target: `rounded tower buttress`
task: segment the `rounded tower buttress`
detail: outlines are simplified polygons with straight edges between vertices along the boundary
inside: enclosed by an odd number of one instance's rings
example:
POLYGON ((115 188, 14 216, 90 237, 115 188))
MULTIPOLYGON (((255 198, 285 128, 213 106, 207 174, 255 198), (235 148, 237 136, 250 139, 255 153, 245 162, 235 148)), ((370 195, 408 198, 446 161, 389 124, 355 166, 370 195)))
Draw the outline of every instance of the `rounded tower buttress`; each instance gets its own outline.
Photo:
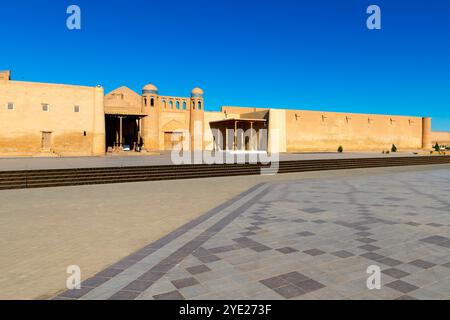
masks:
POLYGON ((432 139, 431 135, 432 131, 431 122, 431 118, 429 117, 425 117, 423 118, 422 119, 422 149, 429 150, 432 148, 432 139))
POLYGON ((191 143, 190 145, 191 151, 200 151, 204 149, 204 93, 202 89, 197 87, 192 90, 191 94, 190 103, 190 129, 191 143))
POLYGON ((147 115, 142 119, 143 125, 143 138, 144 148, 147 150, 160 150, 159 141, 159 124, 160 112, 158 90, 156 86, 152 84, 147 84, 142 90, 142 112, 147 115))

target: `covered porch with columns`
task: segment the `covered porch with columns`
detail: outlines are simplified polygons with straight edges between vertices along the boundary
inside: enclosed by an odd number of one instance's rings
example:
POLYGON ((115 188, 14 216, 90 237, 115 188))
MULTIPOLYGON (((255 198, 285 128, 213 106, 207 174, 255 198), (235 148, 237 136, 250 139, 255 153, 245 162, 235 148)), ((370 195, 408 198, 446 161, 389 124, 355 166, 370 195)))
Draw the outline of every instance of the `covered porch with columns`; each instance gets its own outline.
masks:
POLYGON ((143 144, 142 133, 142 118, 146 116, 145 114, 123 114, 116 113, 112 114, 106 114, 105 119, 106 143, 107 151, 124 151, 122 150, 130 151, 132 150, 139 151, 143 144))
POLYGON ((267 137, 263 137, 263 133, 267 134, 267 119, 241 119, 232 118, 215 121, 210 121, 210 127, 213 132, 214 146, 214 151, 245 151, 249 152, 256 151, 267 151, 267 137))

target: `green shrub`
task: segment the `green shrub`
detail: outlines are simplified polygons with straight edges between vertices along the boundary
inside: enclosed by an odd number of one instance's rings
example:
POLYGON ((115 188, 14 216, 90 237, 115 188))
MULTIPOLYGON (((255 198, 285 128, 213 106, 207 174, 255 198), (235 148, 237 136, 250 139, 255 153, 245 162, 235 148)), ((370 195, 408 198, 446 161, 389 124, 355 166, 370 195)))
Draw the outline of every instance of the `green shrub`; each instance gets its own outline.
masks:
POLYGON ((391 150, 391 152, 395 153, 396 151, 397 153, 397 146, 396 148, 395 144, 393 144, 391 150))
POLYGON ((435 146, 434 147, 435 152, 436 151, 440 151, 440 147, 438 143, 436 142, 435 146))
POLYGON ((340 145, 337 150, 340 154, 341 153, 343 152, 343 147, 340 145))

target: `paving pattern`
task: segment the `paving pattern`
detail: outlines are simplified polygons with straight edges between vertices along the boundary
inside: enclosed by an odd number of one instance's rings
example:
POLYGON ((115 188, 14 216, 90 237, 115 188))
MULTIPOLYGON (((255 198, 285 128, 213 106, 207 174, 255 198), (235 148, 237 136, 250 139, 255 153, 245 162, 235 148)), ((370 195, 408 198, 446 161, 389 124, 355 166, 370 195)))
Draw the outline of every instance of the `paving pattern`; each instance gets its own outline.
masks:
POLYGON ((450 169, 437 169, 431 171, 378 174, 359 177, 341 177, 290 182, 278 182, 260 184, 157 241, 134 253, 83 282, 80 290, 65 291, 54 299, 450 299, 450 169), (368 290, 366 281, 369 276, 366 271, 372 264, 381 268, 381 289, 368 290))

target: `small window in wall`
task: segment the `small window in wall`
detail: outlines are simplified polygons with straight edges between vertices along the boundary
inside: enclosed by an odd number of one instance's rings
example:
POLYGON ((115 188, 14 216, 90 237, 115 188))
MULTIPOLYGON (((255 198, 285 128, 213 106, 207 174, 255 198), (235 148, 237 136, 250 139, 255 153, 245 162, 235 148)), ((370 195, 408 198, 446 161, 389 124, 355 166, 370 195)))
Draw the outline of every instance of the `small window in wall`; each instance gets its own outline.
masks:
POLYGON ((173 108, 173 101, 169 101, 169 105, 172 110, 173 108))
POLYGON ((192 109, 195 110, 195 103, 196 102, 192 101, 192 109))
POLYGON ((75 113, 79 113, 80 111, 80 107, 76 105, 75 107, 74 105, 74 111, 75 113))
POLYGON ((180 103, 178 100, 176 103, 176 109, 180 109, 180 103))
POLYGON ((147 107, 147 98, 144 98, 144 106, 147 107))
POLYGON ((186 102, 184 101, 182 105, 182 109, 185 110, 186 110, 186 102))
POLYGON ((9 102, 7 106, 8 111, 9 110, 13 110, 14 108, 14 103, 10 102, 9 102))
POLYGON ((198 110, 201 110, 202 109, 202 105, 200 101, 198 103, 198 110))
POLYGON ((152 107, 154 107, 154 98, 152 97, 150 101, 151 108, 152 107))
POLYGON ((42 104, 42 111, 47 112, 49 109, 49 105, 47 104, 42 104))

